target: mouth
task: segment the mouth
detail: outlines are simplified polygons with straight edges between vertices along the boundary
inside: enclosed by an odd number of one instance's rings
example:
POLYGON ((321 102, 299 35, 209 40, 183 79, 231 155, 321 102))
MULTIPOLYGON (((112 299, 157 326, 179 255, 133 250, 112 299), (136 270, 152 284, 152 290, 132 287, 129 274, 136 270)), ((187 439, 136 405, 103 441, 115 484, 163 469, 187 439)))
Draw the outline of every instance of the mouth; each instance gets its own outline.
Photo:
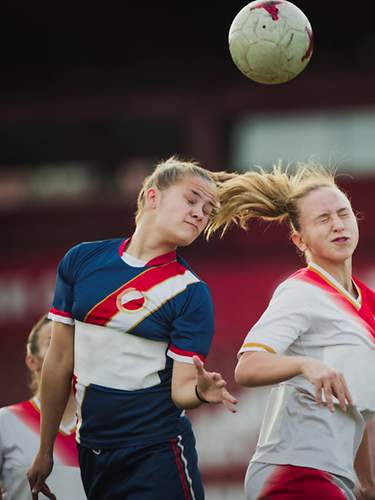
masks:
POLYGON ((198 226, 191 222, 185 221, 184 221, 185 223, 192 227, 197 231, 199 230, 198 226))
POLYGON ((350 238, 349 237, 341 236, 343 237, 338 237, 332 240, 331 242, 339 244, 343 244, 349 241, 350 238))

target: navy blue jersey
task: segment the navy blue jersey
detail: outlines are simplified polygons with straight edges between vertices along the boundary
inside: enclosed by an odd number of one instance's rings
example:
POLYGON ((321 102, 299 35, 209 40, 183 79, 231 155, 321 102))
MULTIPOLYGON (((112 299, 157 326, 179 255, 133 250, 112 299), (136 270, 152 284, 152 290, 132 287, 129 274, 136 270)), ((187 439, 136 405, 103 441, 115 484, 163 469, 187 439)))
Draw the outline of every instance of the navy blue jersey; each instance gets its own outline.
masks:
POLYGON ((146 262, 141 262, 124 251, 129 240, 114 239, 80 244, 70 249, 59 264, 53 306, 48 317, 54 320, 75 326, 74 365, 79 420, 77 438, 81 445, 93 448, 116 448, 133 444, 150 444, 171 438, 187 429, 190 424, 182 411, 175 406, 171 398, 171 384, 173 360, 192 363, 192 355, 198 355, 203 361, 209 350, 214 330, 212 300, 207 286, 174 251, 146 262))

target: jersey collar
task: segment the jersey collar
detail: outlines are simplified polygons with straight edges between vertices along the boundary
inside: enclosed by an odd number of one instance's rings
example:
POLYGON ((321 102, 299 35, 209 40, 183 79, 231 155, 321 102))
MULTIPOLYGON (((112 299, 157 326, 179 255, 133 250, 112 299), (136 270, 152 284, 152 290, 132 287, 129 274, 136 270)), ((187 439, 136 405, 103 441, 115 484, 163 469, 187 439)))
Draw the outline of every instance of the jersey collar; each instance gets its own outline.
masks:
POLYGON ((360 309, 362 302, 361 290, 357 285, 353 279, 352 280, 353 285, 357 291, 358 297, 356 298, 351 295, 333 276, 320 266, 314 262, 310 261, 308 264, 308 269, 319 275, 323 280, 338 291, 342 295, 358 310, 360 309))
MULTIPOLYGON (((176 260, 176 251, 173 251, 156 257, 147 262, 144 263, 144 267, 149 267, 162 265, 172 261, 176 260)), ((126 238, 121 244, 119 248, 119 254, 121 258, 131 240, 131 237, 126 238)))

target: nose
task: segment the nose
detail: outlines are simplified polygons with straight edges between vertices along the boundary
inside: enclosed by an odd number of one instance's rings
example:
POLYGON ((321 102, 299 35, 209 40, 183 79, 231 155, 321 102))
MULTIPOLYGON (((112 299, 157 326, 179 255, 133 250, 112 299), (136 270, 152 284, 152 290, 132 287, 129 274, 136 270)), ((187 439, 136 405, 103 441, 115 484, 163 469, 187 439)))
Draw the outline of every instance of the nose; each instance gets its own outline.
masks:
POLYGON ((192 215, 195 219, 200 220, 202 220, 204 216, 203 209, 203 208, 198 206, 194 206, 194 207, 192 211, 192 215))
POLYGON ((344 224, 341 218, 337 215, 336 214, 333 218, 333 229, 336 231, 340 231, 344 229, 344 224))

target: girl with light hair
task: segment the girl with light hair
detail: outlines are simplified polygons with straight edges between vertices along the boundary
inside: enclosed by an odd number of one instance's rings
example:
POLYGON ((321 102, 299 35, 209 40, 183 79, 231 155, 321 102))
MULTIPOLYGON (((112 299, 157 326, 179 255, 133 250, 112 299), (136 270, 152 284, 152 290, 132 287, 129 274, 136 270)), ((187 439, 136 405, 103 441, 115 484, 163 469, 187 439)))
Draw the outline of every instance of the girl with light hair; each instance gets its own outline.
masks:
POLYGON ((44 485, 52 466, 52 446, 68 392, 69 381, 74 372, 76 379, 76 394, 79 421, 77 435, 80 466, 88 500, 142 499, 147 500, 202 500, 204 496, 191 425, 184 411, 207 403, 221 403, 234 413, 236 400, 225 388, 226 382, 219 373, 207 371, 203 363, 209 351, 214 331, 212 302, 208 287, 176 252, 177 248, 192 244, 203 231, 217 207, 217 187, 212 174, 194 162, 173 157, 158 164, 152 174, 146 178, 138 197, 135 231, 128 237, 79 244, 68 251, 59 265, 54 300, 49 316, 53 321, 52 340, 42 374, 42 424, 40 449, 29 472, 30 484, 35 498, 44 485))
MULTIPOLYGON (((39 445, 40 423, 40 378, 43 362, 50 342, 52 322, 44 314, 32 328, 27 340, 25 361, 31 376, 30 386, 32 393, 31 399, 5 407, 0 410, 0 478, 1 486, 0 497, 9 500, 29 500, 31 495, 26 473, 31 464, 39 445)), ((78 463, 78 455, 75 441, 76 419, 76 408, 73 394, 71 390, 58 430, 56 442, 53 452, 53 457, 55 464, 54 471, 50 478, 49 485, 56 494, 59 500, 82 500, 86 498, 81 481, 78 463)), ((46 486, 40 494, 40 498, 56 498, 46 486)))
POLYGON ((355 499, 353 491, 357 480, 364 499, 375 499, 375 484, 372 474, 366 423, 375 410, 375 391, 373 387, 375 376, 375 293, 352 275, 352 256, 357 246, 359 235, 357 220, 347 196, 337 186, 334 174, 321 166, 307 163, 298 165, 293 172, 278 165, 270 172, 254 171, 234 176, 220 187, 219 197, 222 207, 208 226, 208 234, 221 229, 223 234, 232 223, 244 228, 253 219, 289 223, 292 242, 305 257, 307 266, 297 271, 277 287, 266 310, 249 332, 239 352, 235 376, 237 383, 246 387, 273 385, 264 417, 255 453, 250 461, 245 480, 247 500, 297 499, 312 500, 355 499))

